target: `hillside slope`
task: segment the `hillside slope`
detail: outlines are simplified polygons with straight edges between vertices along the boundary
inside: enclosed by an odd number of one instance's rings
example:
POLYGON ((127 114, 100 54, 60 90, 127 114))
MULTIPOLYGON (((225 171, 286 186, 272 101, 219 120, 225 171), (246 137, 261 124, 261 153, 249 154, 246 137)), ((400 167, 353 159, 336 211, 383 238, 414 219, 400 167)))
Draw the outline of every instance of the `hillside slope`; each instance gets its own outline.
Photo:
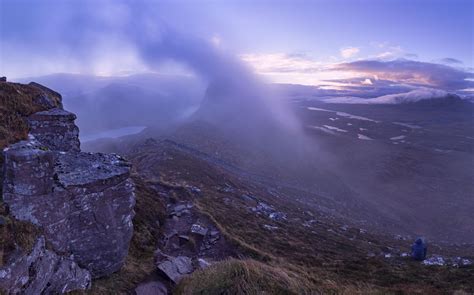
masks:
MULTIPOLYGON (((196 209, 212 221, 225 238, 233 250, 224 256, 203 255, 197 252, 196 256, 212 263, 210 267, 196 272, 179 283, 176 288, 172 284, 167 287, 179 294, 197 294, 201 292, 213 294, 246 292, 250 294, 282 292, 291 294, 330 293, 418 293, 443 294, 461 290, 471 293, 474 289, 473 280, 474 266, 467 263, 474 258, 474 248, 440 247, 434 243, 430 244, 431 259, 425 264, 412 261, 407 255, 413 237, 385 235, 370 230, 336 212, 333 207, 341 205, 320 197, 318 206, 309 206, 303 200, 291 197, 303 192, 239 173, 224 163, 212 160, 211 156, 169 140, 157 140, 149 138, 130 145, 122 144, 123 152, 130 159, 139 175, 156 194, 174 196, 167 201, 170 208, 184 201, 191 202, 196 209), (442 266, 427 265, 442 256, 445 262, 442 266), (466 259, 464 264, 459 255, 466 259)), ((148 282, 158 281, 167 282, 162 272, 152 271, 142 277, 148 282)), ((166 217, 163 224, 165 228, 174 221, 166 217)), ((127 275, 119 272, 118 277, 122 278, 127 275)))

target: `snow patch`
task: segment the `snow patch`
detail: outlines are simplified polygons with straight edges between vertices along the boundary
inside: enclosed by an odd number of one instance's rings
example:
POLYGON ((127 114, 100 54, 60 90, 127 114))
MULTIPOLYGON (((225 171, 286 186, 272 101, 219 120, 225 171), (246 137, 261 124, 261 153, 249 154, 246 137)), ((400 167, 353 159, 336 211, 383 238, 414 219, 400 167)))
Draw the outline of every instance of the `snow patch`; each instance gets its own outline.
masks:
POLYGON ((336 115, 343 117, 347 117, 346 118, 359 120, 368 121, 376 123, 380 122, 376 120, 375 120, 365 117, 351 114, 343 112, 330 110, 325 109, 321 108, 311 107, 307 107, 308 110, 319 111, 329 112, 336 113, 336 115))
POLYGON ((362 134, 358 134, 358 139, 365 140, 373 140, 373 139, 367 136, 362 134))
POLYGON ((407 136, 403 135, 401 135, 399 136, 391 137, 390 140, 400 140, 405 138, 407 136))
POLYGON ((443 90, 423 87, 406 92, 394 94, 390 94, 368 99, 364 98, 350 96, 342 97, 331 98, 323 100, 324 102, 329 103, 358 104, 398 104, 418 102, 418 101, 425 100, 442 98, 447 96, 449 93, 443 90))
POLYGON ((399 122, 392 122, 393 124, 398 125, 405 127, 407 127, 413 129, 419 129, 422 127, 414 124, 399 122))
POLYGON ((332 126, 327 125, 323 125, 325 128, 336 131, 341 132, 349 132, 346 130, 342 129, 332 126))
POLYGON ((337 115, 342 117, 346 117, 352 119, 367 121, 373 122, 375 123, 379 123, 379 121, 371 119, 366 117, 354 115, 348 113, 342 112, 336 112, 337 115))
POLYGON ((308 110, 320 111, 329 112, 336 112, 334 111, 325 109, 313 107, 307 107, 308 110))

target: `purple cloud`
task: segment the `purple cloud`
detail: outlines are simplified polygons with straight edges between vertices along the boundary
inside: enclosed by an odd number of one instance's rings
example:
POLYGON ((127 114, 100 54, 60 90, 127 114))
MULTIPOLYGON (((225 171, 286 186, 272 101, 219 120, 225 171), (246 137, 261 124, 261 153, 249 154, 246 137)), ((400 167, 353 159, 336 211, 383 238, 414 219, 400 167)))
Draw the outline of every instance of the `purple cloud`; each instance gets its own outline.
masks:
POLYGON ((468 79, 474 78, 474 73, 461 69, 442 64, 415 61, 404 59, 398 59, 390 61, 368 60, 363 60, 347 63, 338 64, 331 70, 342 71, 347 71, 359 73, 364 76, 369 77, 376 76, 380 79, 416 86, 424 86, 441 89, 449 91, 456 91, 474 87, 474 81, 468 79))

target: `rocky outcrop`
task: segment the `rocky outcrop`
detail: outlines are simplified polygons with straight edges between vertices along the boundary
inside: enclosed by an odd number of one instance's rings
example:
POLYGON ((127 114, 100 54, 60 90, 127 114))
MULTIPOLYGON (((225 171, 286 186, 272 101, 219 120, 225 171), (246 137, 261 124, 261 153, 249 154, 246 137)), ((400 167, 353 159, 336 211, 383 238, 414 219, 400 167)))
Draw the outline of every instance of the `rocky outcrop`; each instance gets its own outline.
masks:
MULTIPOLYGON (((93 278, 108 275, 120 269, 126 258, 133 231, 132 219, 134 215, 133 209, 135 202, 134 185, 130 177, 130 166, 123 158, 114 154, 88 153, 80 152, 79 131, 74 122, 76 116, 57 105, 53 108, 35 113, 27 118, 30 129, 29 138, 4 148, 3 200, 9 207, 11 215, 19 220, 33 223, 41 228, 48 243, 56 253, 69 256, 81 267, 87 269, 93 278)), ((45 90, 44 104, 48 105, 48 94, 45 90)))
POLYGON ((45 294, 60 294, 69 292, 75 290, 85 290, 89 288, 91 284, 91 275, 88 271, 80 267, 70 258, 63 257, 58 255, 54 252, 46 249, 44 237, 40 237, 34 247, 30 254, 17 257, 9 266, 0 269, 0 288, 10 294, 24 294, 28 295, 45 294))
POLYGON ((91 271, 94 277, 107 275, 120 269, 124 262, 128 252, 128 248, 133 232, 132 219, 134 215, 133 208, 135 204, 134 185, 129 176, 130 167, 126 161, 117 155, 82 153, 74 155, 68 153, 63 155, 59 155, 55 167, 57 174, 57 183, 63 190, 57 188, 58 194, 68 196, 67 220, 66 231, 68 240, 58 239, 59 247, 72 252, 77 261, 91 271))
MULTIPOLYGON (((154 253, 155 264, 158 272, 165 281, 170 282, 174 285, 178 284, 182 279, 196 270, 208 267, 214 261, 225 259, 234 255, 234 249, 227 242, 213 222, 189 201, 177 203, 175 199, 172 203, 168 203, 167 208, 168 217, 165 222, 162 228, 163 237, 159 244, 159 248, 154 253)), ((197 195, 201 193, 200 189, 191 186, 186 189, 186 195, 197 195)))
POLYGON ((23 221, 29 221, 43 228, 47 239, 58 252, 72 253, 77 262, 91 271, 94 277, 106 275, 118 270, 123 263, 128 251, 128 245, 133 232, 132 222, 134 201, 133 184, 129 178, 129 164, 117 155, 64 152, 51 151, 33 137, 29 139, 13 145, 4 151, 5 161, 4 173, 5 177, 3 199, 9 205, 11 214, 16 218, 23 221))
POLYGON ((79 129, 74 123, 76 116, 72 113, 66 111, 59 108, 54 108, 49 110, 35 113, 28 118, 28 122, 30 127, 30 134, 32 135, 45 146, 52 150, 59 151, 72 151, 76 152, 80 151, 80 144, 78 136, 79 134, 79 129))

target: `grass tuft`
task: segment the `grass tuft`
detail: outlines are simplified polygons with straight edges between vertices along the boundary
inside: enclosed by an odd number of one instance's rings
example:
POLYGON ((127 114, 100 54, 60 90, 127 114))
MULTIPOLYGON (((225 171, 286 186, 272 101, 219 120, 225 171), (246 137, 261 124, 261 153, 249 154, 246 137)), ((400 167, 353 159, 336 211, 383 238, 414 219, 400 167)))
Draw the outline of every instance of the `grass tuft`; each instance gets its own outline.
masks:
POLYGON ((281 268, 270 266, 254 260, 241 260, 231 259, 216 263, 208 268, 197 271, 182 280, 175 289, 175 294, 309 294, 311 290, 309 283, 295 274, 281 268))

